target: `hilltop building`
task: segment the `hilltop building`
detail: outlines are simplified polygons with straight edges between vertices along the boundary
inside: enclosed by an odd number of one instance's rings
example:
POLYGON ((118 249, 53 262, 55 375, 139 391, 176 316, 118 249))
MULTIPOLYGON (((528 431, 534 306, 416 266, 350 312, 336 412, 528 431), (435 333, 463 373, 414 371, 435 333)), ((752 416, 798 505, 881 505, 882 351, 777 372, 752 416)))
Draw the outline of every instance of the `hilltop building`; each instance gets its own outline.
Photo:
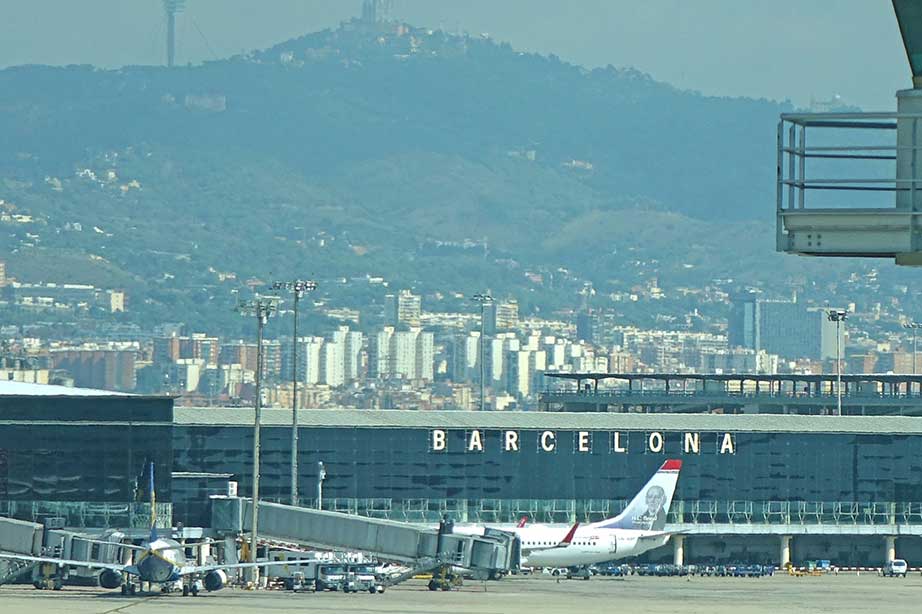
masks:
POLYGON ((397 295, 389 294, 385 296, 385 325, 399 328, 402 324, 407 327, 419 327, 421 323, 421 297, 413 294, 410 290, 401 290, 397 295))
POLYGON ((518 303, 514 298, 501 301, 495 301, 486 306, 484 314, 484 330, 486 335, 493 336, 500 332, 507 332, 517 328, 519 321, 519 314, 518 303))

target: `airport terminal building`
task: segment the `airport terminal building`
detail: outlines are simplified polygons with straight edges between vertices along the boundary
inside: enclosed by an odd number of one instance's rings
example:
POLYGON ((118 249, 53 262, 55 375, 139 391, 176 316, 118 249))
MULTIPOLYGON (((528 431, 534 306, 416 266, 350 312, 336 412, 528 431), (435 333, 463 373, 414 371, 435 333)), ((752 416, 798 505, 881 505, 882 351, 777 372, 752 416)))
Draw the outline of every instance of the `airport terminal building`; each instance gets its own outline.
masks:
MULTIPOLYGON (((321 505, 326 509, 413 522, 433 522, 447 515, 461 522, 512 522, 525 515, 535 522, 593 521, 617 514, 667 457, 684 460, 668 526, 683 533, 668 546, 649 554, 654 559, 775 561, 827 558, 840 565, 880 564, 888 555, 922 562, 922 419, 902 416, 848 416, 518 412, 429 412, 386 410, 308 410, 300 412, 300 503, 317 505, 319 461, 325 466, 321 505)), ((69 527, 143 525, 148 511, 143 481, 144 463, 156 462, 159 514, 187 526, 208 524, 208 494, 225 494, 229 480, 238 483, 241 496, 250 493, 253 410, 234 408, 174 408, 170 398, 78 393, 38 394, 7 389, 0 396, 0 514, 41 521, 52 518, 69 527)), ((261 498, 289 502, 290 410, 263 411, 261 498)))

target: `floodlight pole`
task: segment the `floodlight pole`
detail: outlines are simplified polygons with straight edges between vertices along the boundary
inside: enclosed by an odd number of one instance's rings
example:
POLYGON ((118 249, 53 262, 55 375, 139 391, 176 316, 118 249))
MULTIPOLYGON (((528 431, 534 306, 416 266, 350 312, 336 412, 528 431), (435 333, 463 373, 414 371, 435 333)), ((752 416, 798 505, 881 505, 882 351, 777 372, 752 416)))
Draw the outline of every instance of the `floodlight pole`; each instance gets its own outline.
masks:
POLYGON ((832 309, 827 311, 827 319, 836 323, 836 368, 837 382, 836 386, 837 400, 837 415, 842 416, 842 401, 841 374, 840 327, 847 317, 847 312, 844 310, 832 309))
POLYGON ((290 501, 292 506, 297 506, 299 502, 298 483, 298 467, 299 435, 297 394, 298 378, 297 362, 298 354, 298 344, 299 302, 306 292, 316 290, 317 284, 312 281, 295 280, 288 282, 275 282, 272 287, 276 290, 283 289, 292 291, 294 302, 292 357, 292 417, 291 440, 290 491, 290 501))
POLYGON ((479 293, 472 296, 472 300, 480 304, 480 357, 479 361, 480 365, 480 411, 485 411, 485 336, 484 317, 486 304, 495 302, 493 298, 490 294, 481 294, 479 293))
POLYGON ((922 323, 914 321, 910 321, 902 325, 904 329, 910 329, 912 332, 912 373, 914 376, 917 372, 916 362, 917 344, 917 329, 922 327, 922 323))
POLYGON ((323 486, 323 482, 326 477, 326 472, 322 461, 318 461, 317 488, 317 509, 322 511, 323 486))
MULTIPOLYGON (((237 308, 238 312, 248 315, 255 315, 257 320, 257 361, 255 377, 254 427, 253 434, 253 468, 252 511, 249 562, 255 563, 257 557, 258 535, 259 486, 260 476, 260 458, 261 400, 261 375, 263 363, 263 330, 269 319, 278 309, 278 297, 258 297, 254 300, 238 303, 237 308)), ((254 587, 258 586, 259 568, 253 566, 253 579, 254 587)))

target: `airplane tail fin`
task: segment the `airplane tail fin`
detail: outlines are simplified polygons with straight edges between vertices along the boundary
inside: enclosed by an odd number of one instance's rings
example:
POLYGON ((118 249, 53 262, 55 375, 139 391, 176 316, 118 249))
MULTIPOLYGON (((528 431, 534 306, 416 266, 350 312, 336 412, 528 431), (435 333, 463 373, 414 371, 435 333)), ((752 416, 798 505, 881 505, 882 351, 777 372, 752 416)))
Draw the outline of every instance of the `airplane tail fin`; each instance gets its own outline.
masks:
POLYGON ((157 522, 156 501, 154 471, 154 462, 151 460, 149 470, 149 486, 148 484, 150 501, 150 534, 149 541, 152 542, 157 539, 156 520, 157 522))
POLYGON ((524 528, 526 525, 528 518, 528 516, 522 516, 517 525, 517 528, 524 528))
POLYGON ((566 547, 570 545, 580 524, 579 522, 576 522, 568 532, 564 538, 558 543, 556 547, 566 547))
POLYGON ((682 465, 682 460, 671 459, 666 461, 640 491, 631 501, 622 513, 613 518, 602 521, 592 526, 599 528, 612 528, 661 531, 665 528, 666 520, 682 465))

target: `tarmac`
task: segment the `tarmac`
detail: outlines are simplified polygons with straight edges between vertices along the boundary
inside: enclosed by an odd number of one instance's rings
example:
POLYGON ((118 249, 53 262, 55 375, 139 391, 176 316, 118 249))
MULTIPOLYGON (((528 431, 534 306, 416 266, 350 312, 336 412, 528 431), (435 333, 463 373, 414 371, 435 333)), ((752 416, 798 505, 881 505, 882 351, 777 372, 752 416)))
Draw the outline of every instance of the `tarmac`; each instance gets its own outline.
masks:
POLYGON ((298 593, 228 589, 195 597, 156 594, 123 597, 116 591, 71 587, 58 592, 38 591, 27 585, 0 586, 0 612, 7 614, 31 613, 64 614, 136 614, 184 611, 205 614, 333 612, 340 614, 404 613, 449 614, 531 614, 573 612, 581 614, 619 611, 644 614, 684 612, 696 614, 802 612, 866 613, 875 611, 902 612, 918 611, 922 595, 922 576, 916 573, 904 579, 882 578, 869 574, 794 578, 786 575, 762 578, 658 578, 638 577, 559 581, 548 576, 512 577, 496 582, 471 582, 452 592, 429 592, 424 581, 413 581, 388 589, 384 594, 298 593))

